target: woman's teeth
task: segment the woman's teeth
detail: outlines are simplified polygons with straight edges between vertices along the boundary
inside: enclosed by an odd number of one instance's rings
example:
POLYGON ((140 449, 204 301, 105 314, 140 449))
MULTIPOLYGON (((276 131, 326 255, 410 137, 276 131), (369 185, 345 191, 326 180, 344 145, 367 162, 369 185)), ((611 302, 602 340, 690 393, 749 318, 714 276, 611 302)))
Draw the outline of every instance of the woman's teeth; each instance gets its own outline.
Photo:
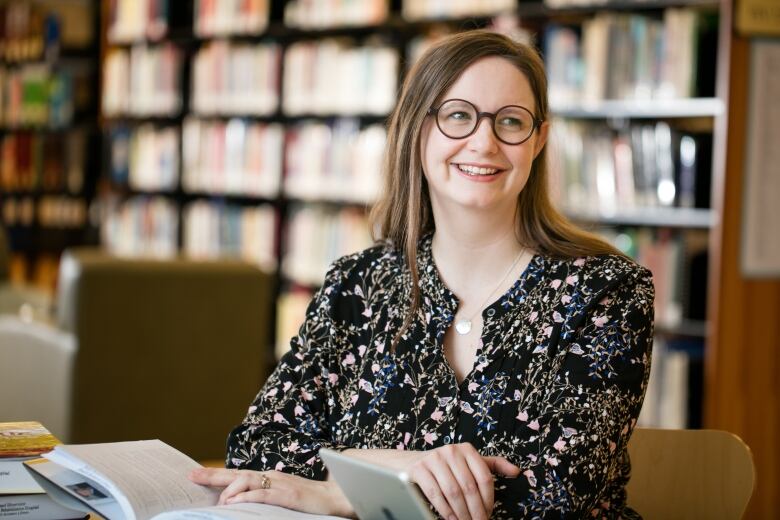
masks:
POLYGON ((500 170, 493 168, 484 168, 467 165, 460 164, 456 166, 462 171, 470 175, 491 175, 495 174, 500 170))

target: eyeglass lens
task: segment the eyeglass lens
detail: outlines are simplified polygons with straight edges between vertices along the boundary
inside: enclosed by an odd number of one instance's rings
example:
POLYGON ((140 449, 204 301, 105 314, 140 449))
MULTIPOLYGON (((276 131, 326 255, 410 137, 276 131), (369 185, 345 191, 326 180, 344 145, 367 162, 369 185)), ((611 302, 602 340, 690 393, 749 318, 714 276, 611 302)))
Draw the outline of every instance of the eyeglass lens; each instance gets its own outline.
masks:
MULTIPOLYGON (((447 100, 439 107, 437 115, 437 123, 441 131, 447 136, 454 139, 463 138, 472 133, 478 124, 478 111, 472 104, 462 100, 447 100)), ((493 126, 495 133, 502 141, 512 144, 518 144, 526 140, 531 136, 535 125, 533 116, 528 110, 518 106, 509 106, 503 108, 496 114, 493 126)))

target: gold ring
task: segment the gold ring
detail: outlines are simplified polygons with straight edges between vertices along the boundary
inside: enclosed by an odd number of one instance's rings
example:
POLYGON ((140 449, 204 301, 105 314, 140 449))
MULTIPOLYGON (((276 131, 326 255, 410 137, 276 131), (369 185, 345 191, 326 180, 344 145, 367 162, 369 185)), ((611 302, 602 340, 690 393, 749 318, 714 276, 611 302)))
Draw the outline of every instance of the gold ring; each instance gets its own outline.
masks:
POLYGON ((271 488, 271 479, 265 475, 261 475, 261 477, 260 488, 266 490, 271 488))

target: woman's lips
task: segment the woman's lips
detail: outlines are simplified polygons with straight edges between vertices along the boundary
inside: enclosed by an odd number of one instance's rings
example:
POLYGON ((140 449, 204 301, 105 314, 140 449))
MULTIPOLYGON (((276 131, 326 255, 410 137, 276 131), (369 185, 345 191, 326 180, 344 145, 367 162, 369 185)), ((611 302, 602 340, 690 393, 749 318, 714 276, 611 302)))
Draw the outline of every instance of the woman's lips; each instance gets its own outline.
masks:
POLYGON ((452 163, 452 165, 458 174, 474 181, 488 182, 497 178, 505 170, 490 166, 481 166, 457 163, 452 163))

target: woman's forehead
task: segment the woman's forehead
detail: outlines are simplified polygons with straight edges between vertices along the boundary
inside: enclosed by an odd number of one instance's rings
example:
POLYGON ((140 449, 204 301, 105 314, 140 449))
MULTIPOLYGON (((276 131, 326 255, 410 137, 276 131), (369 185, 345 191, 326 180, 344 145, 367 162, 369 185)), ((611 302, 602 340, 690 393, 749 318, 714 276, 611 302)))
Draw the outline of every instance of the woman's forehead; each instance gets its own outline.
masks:
POLYGON ((441 100, 453 98, 465 99, 473 103, 481 110, 492 110, 508 105, 519 105, 533 109, 535 97, 528 79, 520 69, 507 59, 495 55, 478 59, 469 65, 457 78, 451 86, 440 98, 441 100))

